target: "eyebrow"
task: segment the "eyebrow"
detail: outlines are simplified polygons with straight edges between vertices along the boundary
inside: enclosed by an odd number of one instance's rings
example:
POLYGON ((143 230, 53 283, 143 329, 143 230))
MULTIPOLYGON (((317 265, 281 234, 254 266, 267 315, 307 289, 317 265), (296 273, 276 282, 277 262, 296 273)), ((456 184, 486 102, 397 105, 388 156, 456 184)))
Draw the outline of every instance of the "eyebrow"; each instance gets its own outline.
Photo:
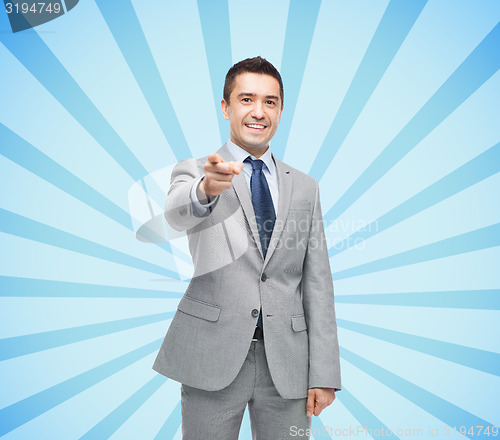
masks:
MULTIPOLYGON (((244 96, 248 96, 253 97, 258 96, 254 93, 248 92, 243 92, 239 94, 238 94, 237 98, 243 97, 244 96)), ((266 99, 270 99, 279 100, 279 97, 274 95, 266 95, 265 97, 266 99)))

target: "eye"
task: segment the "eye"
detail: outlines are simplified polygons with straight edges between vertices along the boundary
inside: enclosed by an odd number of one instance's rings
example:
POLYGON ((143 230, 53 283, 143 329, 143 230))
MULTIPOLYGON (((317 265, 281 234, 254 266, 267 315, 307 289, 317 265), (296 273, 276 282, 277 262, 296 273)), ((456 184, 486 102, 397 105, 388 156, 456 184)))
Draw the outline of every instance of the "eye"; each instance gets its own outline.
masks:
POLYGON ((270 106, 274 106, 275 104, 275 102, 271 100, 267 100, 269 101, 266 101, 266 104, 270 106))
POLYGON ((241 99, 243 100, 242 101, 246 103, 250 102, 250 98, 246 97, 241 99))

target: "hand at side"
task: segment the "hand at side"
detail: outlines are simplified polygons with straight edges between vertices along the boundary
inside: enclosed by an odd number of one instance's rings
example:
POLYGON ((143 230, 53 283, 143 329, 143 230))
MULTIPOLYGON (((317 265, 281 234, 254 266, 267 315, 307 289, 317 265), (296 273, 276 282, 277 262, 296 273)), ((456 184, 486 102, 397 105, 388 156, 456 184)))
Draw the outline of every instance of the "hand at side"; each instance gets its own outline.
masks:
POLYGON ((335 388, 311 388, 308 392, 308 397, 306 407, 307 416, 311 417, 313 413, 315 416, 319 416, 323 409, 330 405, 335 399, 335 388))

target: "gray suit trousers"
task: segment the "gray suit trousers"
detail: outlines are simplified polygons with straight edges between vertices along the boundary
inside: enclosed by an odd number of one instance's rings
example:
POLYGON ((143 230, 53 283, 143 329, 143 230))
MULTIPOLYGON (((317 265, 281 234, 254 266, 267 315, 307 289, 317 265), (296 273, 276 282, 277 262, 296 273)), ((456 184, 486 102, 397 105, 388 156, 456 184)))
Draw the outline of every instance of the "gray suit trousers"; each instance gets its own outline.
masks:
POLYGON ((252 342, 247 356, 236 378, 229 386, 217 391, 208 391, 188 386, 183 384, 181 388, 182 428, 183 440, 237 440, 245 410, 248 403, 253 440, 261 440, 308 439, 308 436, 298 436, 297 433, 309 432, 311 425, 311 418, 307 417, 306 410, 307 398, 293 399, 285 399, 281 397, 273 383, 267 363, 265 351, 265 344, 263 340, 258 340, 252 342))

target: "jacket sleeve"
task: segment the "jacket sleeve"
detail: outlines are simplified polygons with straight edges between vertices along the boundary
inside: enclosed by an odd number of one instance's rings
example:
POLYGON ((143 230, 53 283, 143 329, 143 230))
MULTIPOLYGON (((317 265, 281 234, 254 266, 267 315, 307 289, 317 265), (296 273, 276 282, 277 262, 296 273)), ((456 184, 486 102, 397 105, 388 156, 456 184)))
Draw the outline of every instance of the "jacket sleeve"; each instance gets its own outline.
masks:
POLYGON ((192 228, 206 219, 218 202, 219 197, 216 198, 213 205, 201 216, 196 215, 191 196, 191 192, 195 183, 197 183, 202 173, 196 159, 189 159, 183 160, 176 164, 172 171, 170 185, 165 206, 165 217, 169 225, 174 229, 178 231, 184 231, 192 228))
POLYGON ((219 196, 213 197, 212 196, 212 200, 205 204, 202 204, 198 197, 197 193, 197 189, 202 179, 206 176, 202 175, 194 181, 190 194, 191 201, 193 205, 193 210, 194 214, 198 217, 202 217, 206 215, 209 208, 215 204, 216 200, 219 196))
POLYGON ((303 303, 308 330, 309 344, 309 388, 333 388, 337 391, 341 391, 341 380, 340 363, 332 275, 329 261, 327 243, 325 237, 318 184, 315 179, 315 189, 316 189, 309 240, 303 267, 302 284, 303 303))

